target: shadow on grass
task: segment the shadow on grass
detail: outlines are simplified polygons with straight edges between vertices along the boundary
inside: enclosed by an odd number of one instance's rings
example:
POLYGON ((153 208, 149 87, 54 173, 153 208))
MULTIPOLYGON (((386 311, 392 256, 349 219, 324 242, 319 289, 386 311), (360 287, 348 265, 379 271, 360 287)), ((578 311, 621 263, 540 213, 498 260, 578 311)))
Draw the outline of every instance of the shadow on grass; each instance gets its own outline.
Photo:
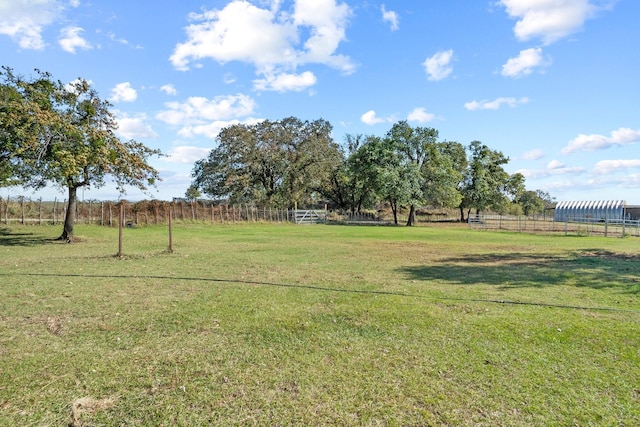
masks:
POLYGON ((632 310, 608 307, 590 307, 561 304, 499 300, 472 298, 444 297, 436 297, 431 295, 407 293, 403 292, 368 290, 348 288, 336 288, 302 284, 265 282, 234 279, 211 278, 197 277, 185 277, 150 275, 115 275, 83 274, 37 273, 33 273, 5 274, 0 272, 0 277, 5 276, 22 276, 55 277, 124 279, 128 280, 133 279, 176 280, 202 282, 225 283, 266 286, 275 287, 304 289, 319 291, 358 294, 383 295, 407 298, 418 298, 436 300, 478 302, 511 305, 518 305, 552 307, 556 308, 586 310, 609 311, 621 312, 640 313, 636 310, 632 310))
POLYGON ((56 240, 38 235, 34 235, 34 233, 17 232, 13 232, 9 229, 4 227, 0 227, 0 246, 14 247, 15 246, 35 246, 55 242, 56 240))
POLYGON ((474 255, 441 259, 432 265, 400 268, 400 272, 412 280, 436 280, 443 281, 456 285, 475 285, 482 284, 500 287, 502 289, 527 288, 543 288, 562 285, 600 289, 610 289, 629 294, 640 294, 640 256, 622 254, 596 249, 584 249, 562 258, 556 255, 534 255, 522 253, 474 255))

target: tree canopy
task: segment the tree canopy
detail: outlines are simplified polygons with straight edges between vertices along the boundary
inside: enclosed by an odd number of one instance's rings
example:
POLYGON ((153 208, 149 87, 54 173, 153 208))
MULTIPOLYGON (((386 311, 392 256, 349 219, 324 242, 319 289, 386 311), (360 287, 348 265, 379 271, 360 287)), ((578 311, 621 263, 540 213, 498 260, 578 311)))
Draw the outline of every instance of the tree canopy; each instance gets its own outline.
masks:
POLYGON ((115 133, 117 123, 107 101, 102 100, 86 80, 80 78, 68 85, 56 80, 48 73, 36 70, 36 76, 28 79, 15 75, 11 69, 3 66, 0 76, 0 113, 3 125, 0 131, 0 179, 8 175, 25 187, 41 188, 49 184, 68 190, 69 195, 64 227, 61 239, 73 240, 73 221, 78 187, 104 187, 108 178, 114 181, 117 189, 124 194, 127 186, 133 186, 145 191, 159 179, 159 174, 147 161, 152 156, 161 155, 160 151, 149 148, 135 140, 121 141, 115 133))
POLYGON ((439 141, 436 128, 412 127, 405 121, 396 122, 383 137, 368 135, 346 135, 345 142, 341 147, 331 139, 331 125, 324 120, 302 121, 293 116, 279 121, 266 121, 253 125, 233 125, 222 130, 218 137, 218 146, 212 150, 207 158, 196 162, 193 172, 193 189, 200 189, 209 196, 232 203, 249 203, 279 207, 308 206, 323 200, 340 209, 355 212, 375 207, 378 203, 385 203, 391 208, 397 225, 399 209, 406 207, 409 211, 407 226, 415 222, 414 214, 418 206, 459 208, 464 222, 464 210, 474 208, 478 212, 489 209, 503 211, 515 203, 523 203, 527 212, 536 209, 538 205, 531 207, 531 198, 524 186, 524 175, 510 174, 503 168, 509 158, 478 141, 471 142, 468 147, 454 141, 439 141))
POLYGON ((217 137, 218 146, 212 150, 207 158, 196 162, 193 172, 194 185, 212 198, 225 199, 232 203, 254 203, 261 206, 268 205, 283 207, 292 207, 297 204, 308 205, 320 200, 331 180, 331 173, 342 160, 342 153, 331 137, 331 125, 326 120, 302 121, 294 117, 290 117, 277 121, 266 120, 253 125, 236 124, 223 129, 217 137))

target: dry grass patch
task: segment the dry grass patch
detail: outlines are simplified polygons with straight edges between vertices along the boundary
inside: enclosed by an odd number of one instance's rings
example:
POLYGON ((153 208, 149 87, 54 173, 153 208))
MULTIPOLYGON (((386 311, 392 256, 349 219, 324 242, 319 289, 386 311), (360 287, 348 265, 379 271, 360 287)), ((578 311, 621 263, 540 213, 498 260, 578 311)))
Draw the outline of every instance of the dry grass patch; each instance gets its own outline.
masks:
POLYGON ((115 399, 111 398, 97 399, 90 397, 83 397, 73 401, 70 405, 71 417, 71 421, 68 427, 83 427, 86 425, 81 418, 86 414, 90 415, 97 412, 106 410, 112 407, 115 403, 115 399))

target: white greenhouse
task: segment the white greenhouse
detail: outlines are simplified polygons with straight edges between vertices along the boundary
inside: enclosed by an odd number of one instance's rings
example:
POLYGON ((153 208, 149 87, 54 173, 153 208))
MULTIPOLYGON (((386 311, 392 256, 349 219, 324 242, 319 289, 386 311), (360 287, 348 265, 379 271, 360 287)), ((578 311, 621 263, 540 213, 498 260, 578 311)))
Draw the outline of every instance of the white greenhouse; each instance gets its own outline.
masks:
POLYGON ((612 201, 564 201, 557 204, 554 211, 554 221, 563 222, 567 221, 588 222, 602 222, 612 220, 620 220, 624 219, 626 202, 622 200, 616 200, 612 201))

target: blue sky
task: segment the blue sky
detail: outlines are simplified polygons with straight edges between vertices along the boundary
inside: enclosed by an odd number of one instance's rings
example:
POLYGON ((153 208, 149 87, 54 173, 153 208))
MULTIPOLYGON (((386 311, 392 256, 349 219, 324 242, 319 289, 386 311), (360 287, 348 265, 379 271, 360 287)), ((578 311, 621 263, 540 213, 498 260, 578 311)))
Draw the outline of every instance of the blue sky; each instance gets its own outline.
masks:
MULTIPOLYGON (((332 123, 335 142, 343 142, 346 134, 384 135, 394 122, 407 119, 411 125, 437 128, 441 139, 467 144, 476 139, 509 157, 508 171, 524 173, 528 190, 544 189, 558 200, 625 200, 630 204, 640 204, 640 24, 640 3, 636 0, 402 0, 381 2, 368 0, 203 0, 199 1, 65 0, 0 0, 0 63, 24 75, 32 75, 35 68, 48 71, 64 82, 84 77, 113 105, 122 138, 133 138, 169 155, 152 161, 164 179, 150 197, 131 188, 124 197, 130 200, 150 198, 168 199, 185 195, 194 161, 206 157, 219 130, 226 125, 295 116, 304 120, 326 119, 332 123)), ((20 195, 63 199, 66 193, 51 189, 43 193, 14 188, 1 190, 1 197, 20 195)), ((83 198, 115 199, 119 196, 112 184, 103 188, 85 190, 83 198)))

